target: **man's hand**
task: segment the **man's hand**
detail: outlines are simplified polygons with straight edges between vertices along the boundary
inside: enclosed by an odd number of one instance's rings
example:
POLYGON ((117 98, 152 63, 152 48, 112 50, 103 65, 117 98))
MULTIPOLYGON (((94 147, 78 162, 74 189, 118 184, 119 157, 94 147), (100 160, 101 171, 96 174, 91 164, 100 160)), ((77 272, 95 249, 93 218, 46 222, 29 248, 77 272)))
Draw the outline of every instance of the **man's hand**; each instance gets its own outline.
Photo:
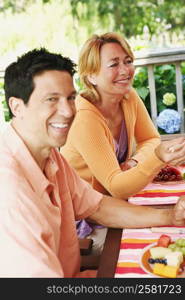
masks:
POLYGON ((185 226, 185 196, 181 196, 175 206, 173 212, 173 222, 175 226, 185 226))
POLYGON ((165 162, 165 163, 169 163, 172 165, 174 165, 181 164, 185 162, 185 138, 181 137, 182 138, 178 138, 168 141, 161 142, 159 146, 155 149, 155 152, 159 159, 165 162))

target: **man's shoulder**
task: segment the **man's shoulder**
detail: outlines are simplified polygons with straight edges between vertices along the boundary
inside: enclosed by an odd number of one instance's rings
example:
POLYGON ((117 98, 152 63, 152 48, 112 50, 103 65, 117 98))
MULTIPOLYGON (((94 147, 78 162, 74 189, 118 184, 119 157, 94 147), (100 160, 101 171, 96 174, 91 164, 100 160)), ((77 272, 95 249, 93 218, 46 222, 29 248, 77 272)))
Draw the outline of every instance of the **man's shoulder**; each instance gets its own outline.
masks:
POLYGON ((10 152, 4 148, 4 150, 1 146, 0 149, 0 164, 1 168, 5 168, 11 170, 19 169, 18 166, 18 164, 16 158, 10 153, 12 152, 10 152))
POLYGON ((16 186, 19 181, 20 183, 20 175, 21 177, 20 167, 15 157, 8 151, 1 151, 1 148, 0 150, 0 185, 1 187, 4 186, 3 191, 7 188, 7 190, 9 185, 14 186, 13 182, 16 186))

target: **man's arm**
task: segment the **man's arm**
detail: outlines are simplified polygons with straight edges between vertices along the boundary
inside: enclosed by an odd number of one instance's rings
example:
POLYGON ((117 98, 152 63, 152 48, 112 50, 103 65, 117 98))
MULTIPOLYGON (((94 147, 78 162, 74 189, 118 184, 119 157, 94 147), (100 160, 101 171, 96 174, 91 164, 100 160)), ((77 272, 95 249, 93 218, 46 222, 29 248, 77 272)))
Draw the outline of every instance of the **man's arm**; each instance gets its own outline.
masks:
POLYGON ((179 200, 175 206, 174 211, 174 219, 175 225, 180 226, 184 226, 185 224, 185 196, 181 196, 179 200))
POLYGON ((151 207, 134 205, 129 203, 125 200, 118 199, 107 196, 103 196, 103 197, 100 203, 99 209, 93 214, 89 217, 91 220, 108 227, 117 228, 138 228, 156 226, 161 226, 168 225, 172 224, 172 220, 173 210, 171 209, 156 209, 151 207))
POLYGON ((134 205, 127 202, 127 201, 114 198, 107 196, 103 196, 98 210, 93 214, 89 218, 93 221, 108 227, 117 228, 139 228, 160 226, 171 225, 177 225, 185 226, 185 197, 181 197, 181 198, 175 206, 174 208, 162 209, 158 209, 150 207, 134 205))

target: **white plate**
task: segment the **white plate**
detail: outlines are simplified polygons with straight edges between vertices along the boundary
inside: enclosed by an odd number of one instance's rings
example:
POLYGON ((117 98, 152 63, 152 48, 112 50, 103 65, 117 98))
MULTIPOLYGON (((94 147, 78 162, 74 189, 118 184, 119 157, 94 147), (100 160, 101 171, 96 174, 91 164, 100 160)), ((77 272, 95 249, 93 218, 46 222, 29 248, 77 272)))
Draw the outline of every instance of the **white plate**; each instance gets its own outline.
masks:
MULTIPOLYGON (((140 258, 140 263, 141 267, 145 272, 153 277, 162 278, 167 278, 162 276, 161 276, 154 274, 152 270, 153 270, 152 266, 153 265, 148 263, 148 259, 151 257, 150 252, 150 248, 154 247, 158 244, 157 243, 158 242, 153 243, 145 247, 142 251, 140 258)), ((181 274, 177 275, 178 278, 183 277, 184 279, 185 275, 185 269, 181 274)))
POLYGON ((148 263, 148 259, 151 257, 150 252, 150 248, 155 247, 157 244, 157 242, 150 244, 144 248, 143 249, 140 256, 140 262, 139 262, 142 268, 145 272, 153 277, 158 277, 158 278, 161 276, 155 275, 152 271, 152 265, 148 263))

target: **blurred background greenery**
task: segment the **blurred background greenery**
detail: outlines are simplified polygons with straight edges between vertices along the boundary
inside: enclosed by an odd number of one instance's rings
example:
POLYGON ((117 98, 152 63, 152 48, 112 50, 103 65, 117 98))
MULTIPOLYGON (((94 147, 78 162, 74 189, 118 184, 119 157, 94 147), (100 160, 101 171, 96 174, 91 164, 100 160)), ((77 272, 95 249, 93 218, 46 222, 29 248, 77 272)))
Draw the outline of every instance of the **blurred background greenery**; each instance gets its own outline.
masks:
MULTIPOLYGON (((115 31, 123 34, 131 45, 134 52, 139 51, 156 49, 154 51, 166 48, 185 47, 185 0, 95 0, 0 0, 0 18, 1 22, 0 39, 0 69, 1 73, 0 84, 0 96, 4 106, 6 120, 10 119, 9 118, 5 108, 3 89, 3 71, 7 65, 25 52, 34 48, 46 47, 48 50, 60 53, 71 58, 76 62, 81 46, 90 35, 94 33, 100 34, 109 31, 115 31)), ((175 70, 173 65, 163 65, 156 67, 155 72, 158 111, 162 110, 166 107, 162 100, 165 93, 175 93, 175 70)), ((149 93, 147 72, 146 68, 138 68, 136 74, 134 84, 143 100, 150 114, 150 97, 149 93)), ((185 64, 182 64, 183 84, 183 88, 185 93, 185 64)), ((76 82, 77 89, 81 88, 77 77, 76 82)), ((176 101, 171 107, 176 109, 176 101)))
POLYGON ((123 34, 130 42, 134 50, 139 50, 145 48, 168 47, 181 45, 185 46, 185 40, 184 36, 185 30, 185 0, 118 0, 0 0, 0 18, 1 22, 0 39, 0 53, 5 59, 5 64, 10 56, 16 56, 34 47, 44 46, 53 51, 60 51, 76 60, 80 47, 89 36, 94 33, 103 33, 107 31, 116 31, 123 34))

